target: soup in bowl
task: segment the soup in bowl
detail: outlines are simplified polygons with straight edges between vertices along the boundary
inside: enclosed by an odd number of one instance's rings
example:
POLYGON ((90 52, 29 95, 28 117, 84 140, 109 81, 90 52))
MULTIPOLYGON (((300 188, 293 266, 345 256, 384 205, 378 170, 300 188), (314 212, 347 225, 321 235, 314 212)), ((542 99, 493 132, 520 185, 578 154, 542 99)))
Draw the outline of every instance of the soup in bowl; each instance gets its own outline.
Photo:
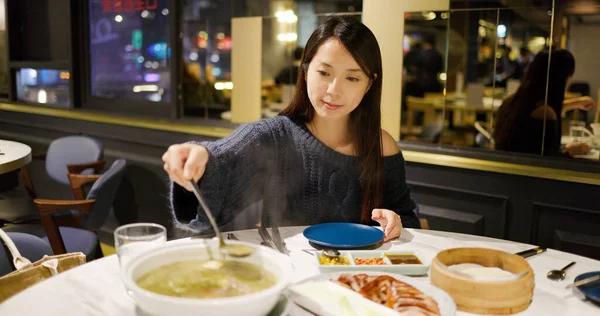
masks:
POLYGON ((126 288, 130 291, 139 308, 150 315, 160 316, 173 315, 183 316, 192 315, 246 315, 253 316, 265 315, 275 306, 281 293, 291 280, 292 268, 290 258, 272 249, 238 241, 228 241, 228 243, 254 247, 258 248, 251 256, 243 258, 227 258, 223 262, 210 259, 208 252, 216 248, 208 249, 207 243, 197 240, 190 240, 166 245, 141 254, 132 259, 125 268, 123 277, 126 288))

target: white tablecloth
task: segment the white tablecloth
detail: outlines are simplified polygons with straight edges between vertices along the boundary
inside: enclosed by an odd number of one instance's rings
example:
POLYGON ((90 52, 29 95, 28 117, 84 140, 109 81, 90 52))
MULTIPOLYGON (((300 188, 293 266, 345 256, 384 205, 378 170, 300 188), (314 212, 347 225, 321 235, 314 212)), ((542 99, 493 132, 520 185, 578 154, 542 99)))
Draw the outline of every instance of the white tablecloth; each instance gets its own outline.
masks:
MULTIPOLYGON (((52 315, 125 315, 141 315, 134 302, 126 293, 121 281, 117 257, 110 256, 65 272, 36 285, 16 295, 0 305, 0 316, 52 315)), ((575 296, 571 291, 564 288, 579 274, 592 271, 600 271, 600 261, 553 250, 548 251, 527 259, 535 272, 535 290, 532 304, 527 310, 517 315, 600 315, 600 308, 575 296), (561 268, 572 261, 578 262, 567 272, 567 278, 561 282, 550 281, 545 276, 549 270, 561 268)), ((534 247, 529 245, 476 236, 435 231, 404 229, 400 239, 383 245, 382 249, 416 249, 421 253, 425 260, 429 261, 441 250, 457 247, 486 247, 512 252, 517 252, 534 247)), ((313 276, 319 273, 311 255, 305 253, 301 249, 310 249, 308 242, 302 235, 302 227, 280 228, 282 236, 285 240, 293 262, 295 271, 294 282, 313 276)), ((234 232, 239 239, 252 242, 260 242, 261 240, 256 230, 234 232)), ((419 277, 425 282, 429 282, 429 277, 419 277)), ((459 311, 456 315, 473 315, 459 311)), ((292 309, 295 316, 297 309, 292 309)))

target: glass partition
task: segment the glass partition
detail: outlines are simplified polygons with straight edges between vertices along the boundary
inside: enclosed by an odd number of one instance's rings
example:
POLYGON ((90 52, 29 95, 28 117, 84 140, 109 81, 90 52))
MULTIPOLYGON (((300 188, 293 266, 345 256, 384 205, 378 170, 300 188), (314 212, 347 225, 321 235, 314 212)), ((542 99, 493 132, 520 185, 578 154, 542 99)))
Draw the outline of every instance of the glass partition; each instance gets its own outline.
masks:
MULTIPOLYGON (((292 99, 297 79, 299 65, 305 43, 300 42, 301 29, 300 22, 314 21, 308 25, 304 22, 302 27, 310 30, 311 34, 316 26, 316 15, 302 16, 297 16, 295 11, 291 10, 287 11, 282 10, 279 17, 267 17, 263 18, 262 75, 262 113, 263 117, 272 117, 277 115, 281 110, 289 105, 292 99)), ((307 38, 305 33, 302 38, 307 38)))
POLYGON ((541 7, 531 7, 529 8, 510 8, 499 10, 497 58, 496 63, 496 70, 497 100, 494 106, 502 104, 502 109, 495 108, 493 115, 492 128, 494 132, 495 148, 500 150, 539 155, 544 155, 544 147, 553 142, 554 133, 548 133, 552 126, 543 120, 551 116, 550 109, 543 104, 553 104, 552 93, 548 95, 548 55, 544 53, 548 48, 551 31, 551 8, 541 7), (535 68, 532 66, 535 59, 537 59, 535 68))
POLYGON ((362 0, 274 0, 250 1, 228 0, 223 1, 209 0, 181 0, 183 4, 183 17, 182 21, 183 43, 182 66, 183 70, 182 95, 184 115, 214 119, 231 120, 231 95, 234 88, 231 79, 231 53, 234 48, 231 37, 231 19, 238 17, 263 17, 262 28, 262 80, 261 85, 262 117, 270 117, 276 115, 291 99, 297 74, 297 68, 303 47, 314 30, 330 13, 341 13, 355 15, 359 20, 362 7, 362 0))
POLYGON ((445 70, 447 43, 448 34, 447 29, 449 16, 448 12, 422 11, 418 12, 406 12, 405 17, 403 44, 403 66, 401 124, 401 139, 405 141, 412 141, 432 143, 441 142, 444 125, 443 115, 444 111, 444 90, 447 74, 445 70))
POLYGON ((184 0, 182 13, 181 28, 183 34, 181 63, 182 73, 182 98, 184 115, 218 119, 222 117, 223 113, 229 111, 230 107, 232 86, 231 79, 231 54, 232 48, 231 27, 232 1, 213 1, 209 3, 202 0, 184 0))
POLYGON ((447 86, 445 116, 445 126, 443 143, 455 146, 492 148, 491 128, 495 96, 497 97, 496 76, 496 57, 498 40, 497 27, 499 11, 495 9, 489 10, 454 10, 449 13, 448 61, 447 70, 447 86), (480 129, 484 137, 478 136, 480 129))
POLYGON ((556 18, 555 23, 559 23, 560 28, 556 28, 558 34, 553 37, 558 40, 555 46, 558 49, 565 49, 572 53, 575 61, 575 71, 571 79, 568 83, 563 109, 561 124, 561 149, 571 157, 581 160, 587 160, 596 161, 600 160, 600 113, 598 107, 600 92, 600 80, 597 74, 600 69, 600 63, 595 53, 600 45, 600 5, 594 4, 578 5, 570 4, 560 8, 555 14, 556 18))
POLYGON ((547 49, 551 31, 552 12, 551 7, 541 5, 524 7, 508 1, 503 5, 490 1, 451 1, 452 9, 449 13, 448 51, 446 56, 448 60, 445 102, 445 127, 441 143, 456 146, 526 153, 538 155, 542 154, 545 121, 543 114, 534 118, 533 112, 538 106, 543 106, 546 96, 547 74, 541 70, 535 78, 536 90, 531 86, 515 97, 534 57, 540 52, 547 49))

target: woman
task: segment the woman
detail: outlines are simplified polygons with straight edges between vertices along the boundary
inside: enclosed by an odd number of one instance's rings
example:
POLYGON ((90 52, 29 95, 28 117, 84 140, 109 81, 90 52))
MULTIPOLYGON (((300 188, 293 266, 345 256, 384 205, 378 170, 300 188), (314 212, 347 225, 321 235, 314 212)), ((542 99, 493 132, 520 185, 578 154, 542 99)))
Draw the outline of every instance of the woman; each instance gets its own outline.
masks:
POLYGON ((497 123, 494 131, 495 149, 535 154, 540 154, 542 141, 544 138, 544 155, 559 155, 566 154, 573 156, 587 153, 590 149, 586 144, 578 142, 570 143, 565 146, 564 153, 560 150, 562 130, 560 118, 565 112, 577 108, 588 111, 594 105, 593 101, 589 96, 564 101, 565 90, 575 70, 575 61, 573 55, 565 50, 552 51, 550 68, 548 71, 548 61, 549 55, 546 51, 539 53, 531 64, 519 88, 515 94, 504 101, 498 112, 497 123), (547 100, 547 105, 543 105, 548 91, 547 100), (546 123, 544 136, 544 119, 546 123), (549 71, 549 80, 546 79, 549 71))
POLYGON ((302 57, 294 98, 289 106, 276 117, 242 125, 229 137, 211 143, 172 145, 163 157, 164 167, 172 181, 171 193, 172 211, 179 226, 197 231, 209 229, 208 222, 188 188, 189 180, 198 181, 205 196, 220 225, 230 222, 244 207, 263 199, 263 220, 275 225, 309 225, 324 222, 358 222, 373 224, 376 220, 383 228, 386 240, 398 237, 402 227, 420 227, 417 215, 417 206, 411 198, 405 179, 404 161, 395 141, 387 132, 381 130, 380 102, 381 98, 382 70, 380 51, 375 37, 365 25, 350 17, 331 17, 317 28, 309 39, 302 57))

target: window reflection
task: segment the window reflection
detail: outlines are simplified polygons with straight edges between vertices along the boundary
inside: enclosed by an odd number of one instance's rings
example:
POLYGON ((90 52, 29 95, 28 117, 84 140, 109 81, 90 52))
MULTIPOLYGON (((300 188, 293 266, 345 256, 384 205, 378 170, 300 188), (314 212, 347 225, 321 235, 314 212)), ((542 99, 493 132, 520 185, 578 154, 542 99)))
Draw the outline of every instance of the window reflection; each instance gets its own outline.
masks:
POLYGON ((202 116, 206 118, 215 118, 220 119, 223 112, 228 111, 230 107, 232 86, 231 79, 231 53, 232 49, 231 26, 231 11, 236 2, 226 1, 183 0, 183 9, 182 29, 184 35, 183 40, 182 65, 183 71, 182 86, 184 109, 184 115, 202 116))
POLYGON ((262 112, 264 117, 275 115, 288 103, 293 92, 294 70, 294 52, 300 51, 317 25, 330 13, 347 13, 355 15, 359 20, 362 7, 362 0, 307 0, 287 1, 269 0, 257 1, 221 0, 182 0, 183 10, 182 28, 183 32, 182 72, 183 76, 182 82, 184 111, 184 115, 231 120, 231 97, 233 86, 231 80, 231 53, 232 49, 231 18, 258 16, 264 17, 262 40, 262 112))
POLYGON ((170 58, 171 58, 169 18, 169 0, 90 0, 90 55, 91 77, 91 92, 93 96, 147 100, 156 102, 163 101, 167 102, 171 99, 170 82, 170 58))
POLYGON ((422 11, 424 12, 406 12, 405 17, 404 41, 403 78, 403 89, 401 135, 403 140, 436 143, 440 141, 444 127, 443 112, 444 103, 443 90, 447 76, 444 70, 447 35, 448 12, 422 11))
POLYGON ((70 73, 65 70, 41 69, 36 69, 24 68, 17 71, 16 76, 16 81, 17 99, 23 101, 35 103, 62 105, 66 106, 70 105, 69 90, 70 73))

